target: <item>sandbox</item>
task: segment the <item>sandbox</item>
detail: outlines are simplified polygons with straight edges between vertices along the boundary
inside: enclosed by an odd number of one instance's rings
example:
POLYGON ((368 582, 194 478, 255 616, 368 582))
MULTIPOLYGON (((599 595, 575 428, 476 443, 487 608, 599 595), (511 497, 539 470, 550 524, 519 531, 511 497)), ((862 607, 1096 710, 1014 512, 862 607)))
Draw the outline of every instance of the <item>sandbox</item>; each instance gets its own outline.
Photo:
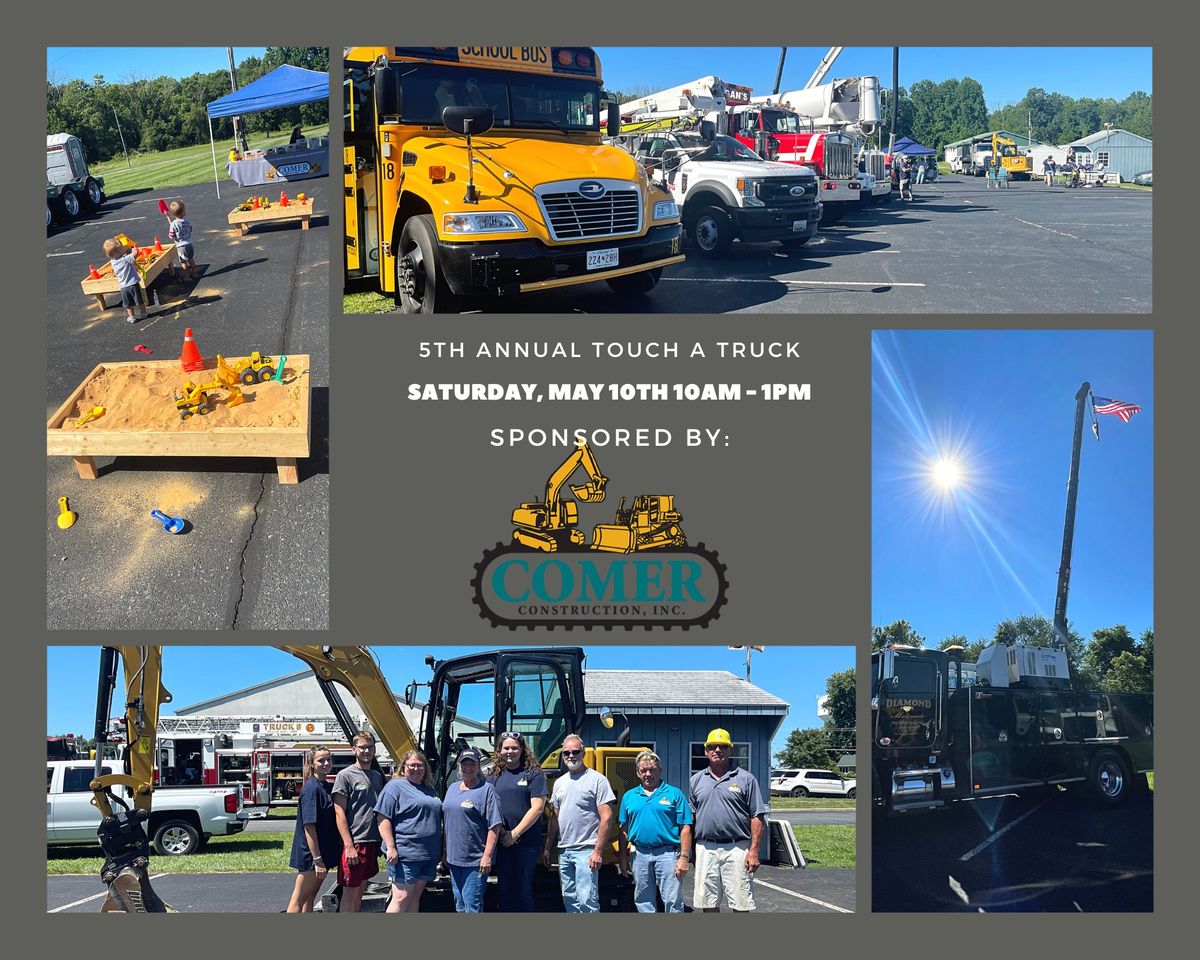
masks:
MULTIPOLYGON (((47 455, 73 457, 81 479, 97 480, 94 456, 237 457, 275 457, 280 483, 298 483, 297 460, 310 456, 310 396, 309 355, 288 356, 282 382, 273 380, 241 387, 246 402, 230 406, 227 401, 233 393, 220 386, 209 390, 212 412, 181 419, 173 398, 187 380, 200 385, 216 380, 216 362, 206 360, 206 370, 184 373, 178 360, 111 362, 99 363, 50 418, 47 427, 47 455), (104 406, 105 414, 78 427, 75 422, 95 406, 104 406)), ((230 357, 227 361, 234 364, 240 358, 230 357)))

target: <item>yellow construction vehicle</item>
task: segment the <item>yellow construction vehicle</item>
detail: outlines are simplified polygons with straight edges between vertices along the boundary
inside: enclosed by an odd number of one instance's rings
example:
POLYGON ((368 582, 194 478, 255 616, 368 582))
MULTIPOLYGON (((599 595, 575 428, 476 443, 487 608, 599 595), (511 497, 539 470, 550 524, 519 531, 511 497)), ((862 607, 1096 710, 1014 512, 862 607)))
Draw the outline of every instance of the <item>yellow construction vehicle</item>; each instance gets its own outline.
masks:
MULTIPOLYGON (((369 726, 395 762, 412 748, 422 749, 428 760, 436 791, 442 795, 457 775, 457 757, 470 746, 483 751, 486 768, 498 731, 518 731, 543 768, 550 783, 559 775, 560 744, 567 735, 583 729, 585 717, 583 672, 584 652, 580 647, 532 648, 481 652, 447 660, 425 659, 433 674, 429 681, 409 683, 403 700, 411 708, 420 707, 422 720, 420 735, 412 730, 369 647, 277 646, 309 665, 348 742, 359 728, 336 688, 343 687, 356 699, 369 726), (427 703, 417 702, 419 688, 428 687, 427 703), (467 720, 468 712, 477 714, 479 721, 467 720)), ((95 724, 97 775, 89 785, 102 818, 98 834, 105 860, 101 875, 109 890, 102 912, 173 912, 152 889, 149 870, 150 846, 144 826, 151 816, 159 709, 172 698, 162 683, 162 648, 155 646, 102 647, 95 724), (124 664, 126 747, 123 773, 99 775, 108 737, 118 657, 124 664), (132 807, 111 789, 117 786, 129 787, 132 807)), ((619 798, 636 783, 634 759, 641 748, 627 746, 631 736, 626 728, 615 747, 596 747, 585 750, 585 763, 607 776, 619 798)), ((602 875, 602 882, 616 882, 615 871, 610 865, 602 875)), ((612 844, 605 852, 605 864, 616 862, 612 844)))
POLYGON ((674 497, 666 495, 642 495, 636 496, 630 509, 626 510, 623 496, 617 509, 614 524, 597 524, 594 529, 591 549, 604 552, 629 553, 645 550, 683 547, 688 543, 681 527, 682 514, 674 509, 674 497))
POLYGON ((514 542, 536 550, 552 552, 571 547, 582 547, 587 543, 584 533, 578 529, 578 505, 576 501, 562 498, 560 489, 581 464, 590 476, 589 482, 569 487, 579 502, 599 503, 603 501, 608 480, 602 473, 587 442, 580 439, 576 450, 548 477, 544 501, 526 502, 513 510, 514 542))
POLYGON ((207 383, 197 384, 189 380, 184 383, 182 394, 175 392, 174 400, 181 419, 185 420, 194 414, 204 415, 209 413, 216 401, 207 394, 209 390, 222 389, 228 392, 228 396, 224 399, 225 406, 235 406, 245 402, 245 397, 238 385, 238 369, 229 366, 221 355, 217 355, 218 367, 215 379, 207 383))
POLYGON ((1033 165, 1031 157, 1020 152, 1014 140, 993 132, 991 162, 993 167, 1003 166, 1010 178, 1021 180, 1031 180, 1033 165))
POLYGON ((275 361, 272 357, 263 355, 258 351, 253 351, 249 357, 240 359, 231 365, 218 354, 218 372, 232 378, 234 382, 240 381, 243 385, 250 386, 271 379, 276 373, 275 361))

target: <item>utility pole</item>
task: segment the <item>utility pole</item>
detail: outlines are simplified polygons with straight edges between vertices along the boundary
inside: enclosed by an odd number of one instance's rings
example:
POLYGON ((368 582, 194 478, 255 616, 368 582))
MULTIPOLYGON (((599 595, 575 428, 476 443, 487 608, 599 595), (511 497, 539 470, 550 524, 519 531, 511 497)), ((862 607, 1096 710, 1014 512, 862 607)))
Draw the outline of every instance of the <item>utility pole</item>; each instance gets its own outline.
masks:
POLYGON ((749 683, 751 676, 751 668, 753 652, 765 652, 765 646, 759 645, 744 645, 732 645, 727 648, 731 650, 739 650, 743 649, 746 651, 745 660, 745 680, 749 683))
POLYGON ((105 89, 106 83, 102 75, 95 75, 93 79, 93 87, 96 93, 97 98, 103 106, 107 106, 113 110, 117 128, 123 151, 127 163, 127 167, 131 169, 132 165, 124 139, 123 134, 119 121, 119 116, 115 107, 108 101, 105 89))
MULTIPOLYGON (((232 120, 234 131, 235 142, 239 147, 242 152, 246 151, 248 146, 246 142, 243 125, 240 116, 233 116, 232 120)), ((238 88, 232 47, 226 47, 227 52, 230 76, 231 80, 231 92, 236 92, 238 88)))

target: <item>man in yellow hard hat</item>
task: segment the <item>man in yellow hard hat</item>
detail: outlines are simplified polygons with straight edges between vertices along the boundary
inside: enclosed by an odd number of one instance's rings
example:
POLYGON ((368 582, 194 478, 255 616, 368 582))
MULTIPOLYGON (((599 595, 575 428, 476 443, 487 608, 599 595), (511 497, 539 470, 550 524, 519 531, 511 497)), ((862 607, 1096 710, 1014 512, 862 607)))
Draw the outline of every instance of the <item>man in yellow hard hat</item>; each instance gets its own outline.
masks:
POLYGON ((765 831, 765 815, 768 811, 757 780, 751 773, 733 764, 733 743, 727 730, 716 728, 709 732, 704 746, 709 766, 692 776, 689 786, 689 799, 695 814, 694 828, 696 864, 692 906, 707 912, 718 912, 722 901, 735 913, 755 910, 752 879, 760 864, 759 853, 765 831))

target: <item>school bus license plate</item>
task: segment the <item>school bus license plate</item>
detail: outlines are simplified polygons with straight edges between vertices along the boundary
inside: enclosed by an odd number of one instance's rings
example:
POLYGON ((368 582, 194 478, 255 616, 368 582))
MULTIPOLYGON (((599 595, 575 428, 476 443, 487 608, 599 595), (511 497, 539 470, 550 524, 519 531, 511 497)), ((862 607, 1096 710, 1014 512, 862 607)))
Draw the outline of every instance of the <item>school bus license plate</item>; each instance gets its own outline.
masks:
POLYGON ((792 226, 793 232, 804 232, 807 228, 807 222, 806 218, 801 220, 794 220, 792 226))
POLYGON ((619 248, 608 248, 600 250, 587 251, 586 260, 586 270, 592 270, 619 266, 619 248))
POLYGON ((550 47, 530 46, 470 46, 459 48, 459 61, 466 63, 549 67, 551 63, 550 47))

